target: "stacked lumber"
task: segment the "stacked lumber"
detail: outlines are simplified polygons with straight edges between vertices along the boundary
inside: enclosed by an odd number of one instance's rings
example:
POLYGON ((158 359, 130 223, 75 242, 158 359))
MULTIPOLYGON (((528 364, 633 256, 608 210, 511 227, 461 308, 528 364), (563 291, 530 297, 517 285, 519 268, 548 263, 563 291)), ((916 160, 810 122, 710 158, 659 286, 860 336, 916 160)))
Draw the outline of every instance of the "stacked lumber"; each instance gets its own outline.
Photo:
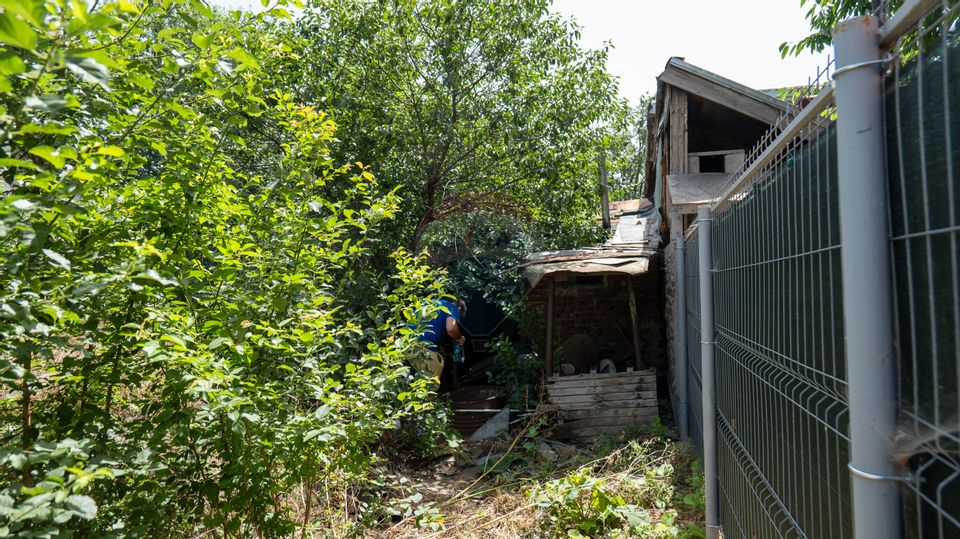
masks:
POLYGON ((592 437, 601 434, 614 434, 649 424, 658 417, 655 370, 631 371, 621 373, 599 374, 595 373, 566 376, 554 376, 547 380, 547 391, 549 402, 544 408, 548 410, 557 411, 563 420, 560 430, 561 434, 576 438, 592 437))

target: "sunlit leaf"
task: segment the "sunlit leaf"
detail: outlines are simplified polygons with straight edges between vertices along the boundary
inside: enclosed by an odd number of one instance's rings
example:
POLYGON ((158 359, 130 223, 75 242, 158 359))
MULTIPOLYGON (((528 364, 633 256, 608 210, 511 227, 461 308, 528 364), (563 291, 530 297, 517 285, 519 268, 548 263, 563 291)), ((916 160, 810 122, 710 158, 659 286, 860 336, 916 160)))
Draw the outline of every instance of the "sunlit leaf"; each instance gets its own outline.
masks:
POLYGON ((67 99, 58 95, 47 94, 49 95, 34 96, 30 96, 25 99, 25 105, 27 108, 45 112, 56 112, 62 109, 68 105, 67 99))
POLYGON ((65 505, 78 516, 85 520, 91 520, 95 518, 97 513, 97 505, 93 499, 85 495, 72 494, 66 498, 65 505))
POLYGON ((60 254, 52 250, 48 249, 43 249, 42 252, 56 265, 66 270, 70 270, 71 266, 70 261, 64 257, 60 254))
POLYGON ((29 151, 30 154, 38 156, 52 164, 56 168, 61 168, 65 165, 66 159, 58 150, 50 146, 43 145, 33 147, 29 151))
POLYGON ((19 19, 10 10, 6 10, 0 13, 0 41, 19 48, 31 50, 36 46, 38 38, 37 33, 31 28, 29 24, 19 19))
POLYGON ((110 74, 108 69, 93 58, 89 57, 66 56, 65 60, 67 68, 86 82, 97 84, 103 88, 109 90, 110 74))

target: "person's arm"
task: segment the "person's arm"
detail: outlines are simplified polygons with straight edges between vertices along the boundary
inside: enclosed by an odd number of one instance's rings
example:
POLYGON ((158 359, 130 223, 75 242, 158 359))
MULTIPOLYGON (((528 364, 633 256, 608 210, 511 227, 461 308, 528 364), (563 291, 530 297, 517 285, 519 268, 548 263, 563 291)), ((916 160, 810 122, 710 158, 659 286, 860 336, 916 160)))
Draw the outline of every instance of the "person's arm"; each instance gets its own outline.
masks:
POLYGON ((449 335, 457 342, 462 345, 465 343, 465 337, 461 332, 458 324, 455 318, 451 316, 447 318, 446 323, 446 330, 449 335))

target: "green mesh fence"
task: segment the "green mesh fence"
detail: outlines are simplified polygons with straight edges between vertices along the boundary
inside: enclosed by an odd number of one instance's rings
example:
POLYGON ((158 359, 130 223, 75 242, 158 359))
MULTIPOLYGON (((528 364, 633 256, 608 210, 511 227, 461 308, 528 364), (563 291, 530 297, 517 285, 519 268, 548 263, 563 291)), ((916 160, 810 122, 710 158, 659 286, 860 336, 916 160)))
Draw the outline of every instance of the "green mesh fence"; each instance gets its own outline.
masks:
POLYGON ((957 183, 957 173, 960 168, 960 64, 957 20, 954 13, 934 21, 925 21, 900 47, 905 60, 896 63, 886 78, 885 115, 897 336, 899 366, 900 430, 898 449, 902 461, 914 479, 904 484, 904 520, 907 537, 960 537, 960 365, 960 236, 960 187, 957 183))

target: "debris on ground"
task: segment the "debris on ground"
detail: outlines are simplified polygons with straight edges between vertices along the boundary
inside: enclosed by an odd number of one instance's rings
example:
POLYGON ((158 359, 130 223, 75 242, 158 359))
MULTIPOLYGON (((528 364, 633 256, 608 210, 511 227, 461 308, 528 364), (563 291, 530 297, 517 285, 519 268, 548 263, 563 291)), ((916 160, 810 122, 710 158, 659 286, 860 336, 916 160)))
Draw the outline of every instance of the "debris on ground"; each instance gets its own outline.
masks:
POLYGON ((691 447, 660 436, 645 437, 633 435, 603 438, 592 442, 569 443, 548 439, 533 426, 511 437, 464 444, 456 458, 446 458, 399 472, 407 481, 392 492, 394 499, 383 503, 398 503, 401 509, 392 520, 381 522, 366 532, 366 536, 384 539, 419 538, 610 537, 659 537, 702 538, 703 498, 702 477, 691 447))

